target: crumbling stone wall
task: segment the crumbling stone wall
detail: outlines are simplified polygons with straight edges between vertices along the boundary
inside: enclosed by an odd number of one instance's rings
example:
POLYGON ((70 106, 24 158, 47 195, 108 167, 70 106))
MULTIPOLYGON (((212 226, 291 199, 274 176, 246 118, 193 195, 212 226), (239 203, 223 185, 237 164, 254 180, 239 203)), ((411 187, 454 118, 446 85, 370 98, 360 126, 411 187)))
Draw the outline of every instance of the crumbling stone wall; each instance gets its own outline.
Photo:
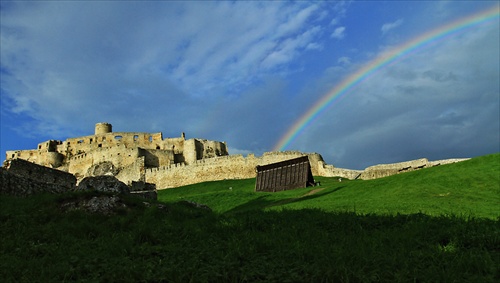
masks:
POLYGON ((442 165, 447 164, 468 160, 468 158, 456 159, 452 159, 436 161, 430 161, 424 157, 420 159, 414 160, 396 163, 386 164, 381 164, 373 166, 367 167, 362 173, 360 177, 362 179, 367 180, 380 178, 411 171, 442 165))
POLYGON ((139 157, 131 164, 122 168, 121 169, 120 171, 115 177, 119 180, 129 185, 135 181, 145 181, 145 157, 139 157))
POLYGON ((168 138, 163 139, 162 133, 126 132, 112 132, 112 124, 104 123, 98 123, 95 127, 95 134, 81 137, 69 138, 64 141, 51 140, 38 144, 37 149, 31 150, 6 151, 6 160, 23 159, 44 166, 55 168, 75 174, 78 179, 84 178, 91 167, 102 162, 110 162, 119 169, 127 167, 135 163, 136 158, 144 157, 144 166, 148 168, 169 165, 182 162, 189 164, 201 159, 228 155, 226 144, 222 142, 199 139, 186 140, 183 132, 180 137, 168 138))
POLYGON ((17 196, 27 196, 42 193, 52 193, 59 194, 78 190, 82 191, 89 190, 94 190, 102 192, 107 192, 125 194, 131 193, 135 196, 151 199, 157 199, 157 193, 155 184, 147 183, 143 181, 132 181, 127 185, 113 176, 109 175, 102 176, 91 176, 85 178, 76 186, 76 177, 69 173, 35 164, 21 159, 16 159, 11 161, 7 161, 0 169, 0 193, 3 194, 17 196))
POLYGON ((332 165, 329 165, 324 162, 319 162, 318 165, 318 176, 329 177, 339 177, 353 180, 354 179, 358 179, 361 175, 363 171, 359 170, 353 170, 349 169, 337 168, 332 165))
POLYGON ((76 178, 71 174, 39 165, 20 159, 6 161, 6 166, 0 168, 1 176, 0 184, 1 184, 0 192, 11 195, 20 196, 25 196, 37 193, 45 192, 56 193, 61 193, 74 190, 76 186, 76 178))
POLYGON ((26 179, 34 180, 38 182, 59 185, 68 189, 73 189, 76 183, 76 178, 71 174, 58 170, 53 169, 43 166, 38 165, 21 159, 16 159, 5 162, 7 163, 6 168, 10 173, 26 179))
POLYGON ((318 175, 318 162, 323 160, 320 154, 314 153, 307 154, 296 151, 288 151, 286 152, 271 152, 265 153, 260 157, 255 157, 252 153, 246 157, 239 155, 234 155, 198 160, 191 165, 177 164, 156 168, 146 169, 146 181, 150 183, 155 183, 158 189, 170 188, 207 181, 212 181, 228 179, 241 179, 252 178, 256 176, 255 169, 257 165, 265 165, 307 155, 309 158, 313 175, 318 175))

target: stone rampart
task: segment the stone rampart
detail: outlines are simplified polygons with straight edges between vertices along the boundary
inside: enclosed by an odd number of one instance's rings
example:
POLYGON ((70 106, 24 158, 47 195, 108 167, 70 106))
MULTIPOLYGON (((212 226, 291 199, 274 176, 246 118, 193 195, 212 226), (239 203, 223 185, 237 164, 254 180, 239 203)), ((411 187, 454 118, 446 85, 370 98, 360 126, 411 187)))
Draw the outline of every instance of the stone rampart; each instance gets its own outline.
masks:
POLYGON ((139 157, 132 163, 122 168, 120 171, 116 176, 117 179, 126 184, 129 185, 135 181, 145 181, 145 157, 139 157))
POLYGON ((263 154, 261 157, 255 157, 252 153, 246 157, 239 155, 233 155, 202 159, 195 161, 192 165, 177 164, 155 168, 146 169, 145 174, 146 182, 155 183, 158 189, 172 188, 192 184, 208 181, 214 181, 228 179, 240 179, 253 178, 257 175, 255 169, 257 165, 265 165, 307 155, 310 160, 313 175, 318 175, 318 161, 323 159, 319 154, 315 153, 306 154, 296 151, 289 151, 285 152, 272 152, 263 154))
POLYGON ((125 167, 129 165, 134 163, 136 159, 141 155, 139 154, 140 148, 127 148, 123 145, 120 146, 101 148, 85 153, 73 156, 69 159, 69 163, 68 172, 76 175, 80 179, 87 176, 86 172, 87 172, 92 165, 97 164, 104 162, 110 162, 119 168, 125 167))
POLYGON ((16 175, 23 178, 33 180, 38 182, 51 184, 55 184, 71 189, 76 185, 76 178, 71 174, 58 170, 39 165, 20 159, 15 159, 13 160, 7 161, 6 169, 12 174, 16 175))
POLYGON ((364 171, 358 170, 353 170, 349 169, 337 168, 332 165, 328 165, 324 162, 319 162, 318 167, 318 176, 329 177, 339 177, 353 180, 359 178, 363 172, 364 171))
POLYGON ((14 159, 7 162, 6 166, 0 168, 1 178, 0 183, 1 185, 0 192, 11 195, 20 196, 25 196, 37 193, 45 192, 54 193, 61 193, 73 190, 76 186, 76 178, 72 174, 42 166, 20 159, 14 159))
POLYGON ((420 159, 390 164, 381 164, 373 166, 367 167, 363 172, 360 177, 362 179, 367 180, 380 178, 411 171, 442 165, 454 163, 464 161, 469 159, 467 158, 455 159, 451 159, 435 161, 428 161, 425 157, 420 159))

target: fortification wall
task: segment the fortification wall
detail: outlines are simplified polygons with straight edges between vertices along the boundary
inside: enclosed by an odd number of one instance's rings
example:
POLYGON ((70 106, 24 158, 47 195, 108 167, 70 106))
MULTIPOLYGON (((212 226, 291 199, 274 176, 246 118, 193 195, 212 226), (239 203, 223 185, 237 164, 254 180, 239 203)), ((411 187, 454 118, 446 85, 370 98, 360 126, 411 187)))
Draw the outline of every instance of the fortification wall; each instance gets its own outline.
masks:
POLYGON ((145 158, 145 166, 148 167, 156 167, 169 165, 173 163, 174 163, 174 154, 172 150, 164 150, 148 149, 144 149, 140 148, 139 151, 139 156, 144 156, 145 158))
POLYGON ((255 169, 257 165, 265 165, 307 155, 310 160, 313 175, 318 175, 318 160, 323 160, 319 154, 315 153, 306 154, 299 152, 291 151, 289 152, 272 152, 263 154, 261 157, 255 157, 252 153, 246 157, 239 155, 230 155, 198 160, 189 165, 183 164, 176 164, 154 168, 146 169, 145 174, 146 182, 151 183, 155 183, 158 189, 172 188, 202 182, 229 179, 239 179, 254 178, 256 175, 255 169))
POLYGON ((162 133, 157 133, 127 132, 115 132, 111 133, 107 133, 98 135, 93 135, 73 138, 69 138, 63 143, 61 147, 58 147, 58 151, 62 153, 69 153, 70 155, 74 155, 94 150, 100 148, 123 146, 128 147, 139 147, 147 149, 162 149, 162 133))
POLYGON ((6 160, 21 159, 40 165, 52 168, 56 168, 62 165, 64 159, 64 155, 54 151, 48 151, 45 149, 40 150, 29 150, 7 151, 6 154, 6 160))
POLYGON ((122 182, 126 184, 131 185, 133 181, 134 182, 140 181, 144 182, 145 180, 145 158, 146 157, 142 156, 138 158, 132 163, 122 168, 118 174, 115 177, 122 182))
POLYGON ((390 164, 381 164, 373 166, 367 167, 363 172, 360 177, 362 179, 367 180, 380 178, 411 171, 442 165, 454 163, 463 161, 468 160, 468 158, 454 159, 450 159, 435 161, 428 161, 425 157, 420 159, 390 164))
POLYGON ((126 148, 125 145, 120 145, 115 147, 99 148, 95 150, 73 156, 68 160, 69 165, 68 172, 74 174, 78 178, 82 178, 87 176, 87 171, 92 165, 97 164, 103 162, 109 162, 113 163, 116 167, 120 168, 125 167, 133 163, 141 155, 139 154, 140 148, 126 148))
POLYGON ((318 165, 318 176, 329 177, 339 177, 349 179, 358 179, 363 171, 359 170, 353 170, 349 169, 337 168, 332 165, 328 165, 324 162, 319 162, 318 165))
POLYGON ((21 159, 15 159, 7 162, 7 166, 5 168, 10 174, 15 175, 20 178, 33 181, 39 183, 50 184, 67 190, 71 190, 75 187, 76 183, 76 178, 71 174, 58 170, 35 164, 31 162, 21 159))
POLYGON ((190 139, 184 141, 183 158, 183 162, 189 165, 194 164, 198 160, 207 158, 211 158, 221 156, 228 156, 227 145, 223 142, 206 140, 202 139, 190 139))

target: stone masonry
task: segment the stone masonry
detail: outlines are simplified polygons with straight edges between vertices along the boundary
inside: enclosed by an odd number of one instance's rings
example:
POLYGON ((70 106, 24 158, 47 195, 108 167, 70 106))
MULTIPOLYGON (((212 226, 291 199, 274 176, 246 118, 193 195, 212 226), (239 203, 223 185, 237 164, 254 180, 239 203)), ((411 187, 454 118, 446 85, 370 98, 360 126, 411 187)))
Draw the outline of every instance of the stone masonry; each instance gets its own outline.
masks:
POLYGON ((25 161, 67 172, 79 182, 85 177, 105 175, 115 176, 118 180, 130 186, 138 182, 155 184, 157 189, 165 189, 202 182, 229 179, 243 179, 256 177, 256 166, 265 165, 303 156, 308 156, 313 176, 336 177, 351 179, 373 179, 444 164, 462 161, 467 159, 452 159, 431 162, 424 158, 405 162, 372 166, 362 170, 354 170, 339 168, 326 164, 319 153, 304 153, 296 151, 268 152, 259 157, 251 154, 245 157, 241 155, 228 155, 226 143, 201 139, 185 139, 184 133, 178 138, 163 138, 162 133, 122 132, 112 132, 112 124, 98 123, 95 127, 95 134, 76 138, 69 138, 65 141, 50 140, 39 144, 37 149, 31 150, 6 151, 6 164, 14 164, 25 161))
POLYGON ((114 175, 122 182, 129 184, 134 181, 145 181, 145 169, 179 164, 186 165, 193 164, 202 159, 228 155, 226 143, 222 142, 199 139, 186 139, 183 132, 181 137, 164 139, 162 133, 126 132, 112 132, 112 125, 108 123, 97 123, 94 135, 73 138, 69 138, 65 141, 51 140, 38 144, 37 149, 6 151, 6 161, 20 159, 73 174, 79 181, 88 176, 103 175, 114 175))

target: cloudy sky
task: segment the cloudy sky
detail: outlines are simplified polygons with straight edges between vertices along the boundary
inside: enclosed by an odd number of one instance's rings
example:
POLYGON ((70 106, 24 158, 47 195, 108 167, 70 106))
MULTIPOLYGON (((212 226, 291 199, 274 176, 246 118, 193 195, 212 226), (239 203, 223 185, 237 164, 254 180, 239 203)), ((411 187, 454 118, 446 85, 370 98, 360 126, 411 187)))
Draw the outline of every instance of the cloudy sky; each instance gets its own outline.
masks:
POLYGON ((381 56, 427 33, 485 10, 496 10, 496 18, 468 26, 418 47, 377 70, 324 109, 283 149, 320 153, 329 164, 344 168, 361 169, 374 164, 396 162, 425 157, 431 160, 460 157, 470 157, 499 152, 500 131, 499 34, 498 1, 410 1, 316 2, 254 1, 242 2, 152 1, 146 2, 122 1, 4 1, 0 3, 1 23, 1 143, 2 161, 6 150, 29 149, 46 140, 91 135, 96 122, 112 122, 114 131, 163 132, 164 137, 179 137, 185 131, 186 137, 226 141, 232 154, 262 153, 276 149, 279 142, 301 116, 341 82, 381 56))

